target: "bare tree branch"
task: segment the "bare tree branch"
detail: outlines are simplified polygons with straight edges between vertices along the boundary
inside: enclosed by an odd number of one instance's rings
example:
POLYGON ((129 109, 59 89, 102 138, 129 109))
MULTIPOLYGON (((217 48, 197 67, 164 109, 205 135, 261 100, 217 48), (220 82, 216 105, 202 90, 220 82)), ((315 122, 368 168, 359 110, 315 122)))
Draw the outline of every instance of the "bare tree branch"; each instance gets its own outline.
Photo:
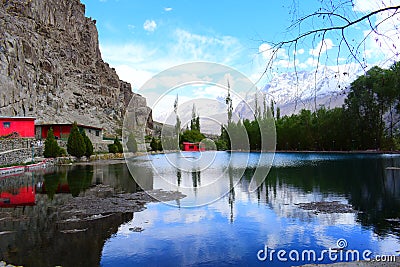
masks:
MULTIPOLYGON (((269 51, 271 56, 267 63, 263 73, 259 80, 271 69, 275 61, 278 57, 278 52, 282 49, 287 48, 289 57, 291 58, 290 52, 294 45, 293 62, 293 68, 296 73, 297 85, 298 83, 296 53, 299 42, 309 37, 313 36, 313 43, 317 38, 320 42, 319 51, 314 50, 317 60, 315 72, 315 86, 316 88, 317 74, 320 63, 322 53, 326 50, 322 47, 326 46, 326 35, 337 32, 338 34, 339 43, 337 47, 338 51, 336 63, 339 67, 339 60, 343 45, 348 51, 348 57, 356 61, 364 70, 367 68, 365 55, 360 50, 363 44, 365 45, 366 40, 374 34, 380 38, 379 42, 383 43, 395 55, 399 54, 395 40, 387 34, 379 31, 379 26, 400 14, 400 5, 392 6, 385 6, 372 11, 362 16, 357 17, 355 11, 348 16, 346 11, 350 4, 353 9, 354 5, 353 0, 335 2, 331 0, 327 5, 315 12, 295 20, 287 29, 288 32, 295 30, 299 31, 295 37, 278 42, 267 42, 271 48, 265 51, 260 51, 260 53, 269 51), (366 22, 369 28, 369 32, 359 41, 354 44, 349 42, 355 42, 355 40, 348 36, 346 30, 353 26, 364 22, 366 22), (317 19, 324 26, 314 27, 311 30, 301 31, 303 23, 311 22, 312 26, 317 19), (371 18, 375 17, 379 14, 387 14, 387 16, 378 21, 373 24, 371 18)), ((317 92, 315 89, 314 100, 314 105, 316 110, 317 106, 316 98, 317 92)), ((296 99, 298 95, 298 88, 296 94, 296 99)), ((322 0, 320 4, 325 4, 322 0)), ((295 105, 297 108, 297 100, 295 105)))

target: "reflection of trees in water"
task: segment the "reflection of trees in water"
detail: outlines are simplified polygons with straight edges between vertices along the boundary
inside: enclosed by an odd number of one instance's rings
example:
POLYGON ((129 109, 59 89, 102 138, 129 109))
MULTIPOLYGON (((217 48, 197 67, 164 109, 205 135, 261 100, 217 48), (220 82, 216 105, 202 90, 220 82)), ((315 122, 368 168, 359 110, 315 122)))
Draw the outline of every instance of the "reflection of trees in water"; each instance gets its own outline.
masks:
POLYGON ((234 218, 234 214, 233 210, 235 199, 235 191, 233 179, 233 169, 230 165, 228 168, 229 184, 228 202, 230 207, 230 222, 233 223, 234 218))
MULTIPOLYGON (((281 202, 290 202, 296 199, 302 195, 313 193, 319 195, 323 198, 335 195, 346 197, 355 210, 362 211, 356 215, 363 226, 373 226, 375 231, 379 234, 384 234, 388 232, 399 232, 399 225, 386 220, 390 218, 400 218, 400 212, 400 171, 396 171, 384 170, 389 166, 400 166, 400 162, 399 158, 392 158, 388 159, 382 158, 363 158, 359 159, 350 157, 344 160, 337 160, 313 163, 295 167, 272 168, 267 178, 261 186, 256 191, 258 200, 265 198, 265 202, 270 205, 269 200, 283 197, 288 199, 281 202)), ((241 188, 247 188, 255 170, 250 168, 245 170, 241 184, 241 188)), ((301 216, 302 211, 298 214, 293 212, 292 215, 301 216)))
POLYGON ((154 176, 152 166, 148 163, 138 163, 134 161, 128 161, 129 169, 126 166, 124 172, 127 172, 123 176, 124 183, 130 184, 123 188, 132 188, 133 191, 125 191, 130 193, 135 192, 133 189, 138 191, 141 190, 152 190, 154 186, 154 176), (126 177, 129 177, 129 180, 126 180, 126 177))
POLYGON ((67 179, 70 192, 71 193, 73 197, 75 197, 79 196, 79 194, 87 189, 91 186, 93 178, 93 166, 89 165, 84 165, 82 166, 77 166, 77 168, 73 168, 67 172, 67 179))
POLYGON ((36 177, 34 173, 25 173, 17 176, 5 177, 0 178, 0 193, 3 193, 18 194, 21 188, 23 187, 34 186, 36 179, 36 177))
POLYGON ((182 177, 182 173, 180 169, 178 167, 177 170, 177 175, 176 173, 177 179, 177 185, 180 186, 181 184, 182 177))
POLYGON ((48 174, 44 174, 44 182, 45 190, 47 195, 50 200, 53 200, 57 190, 60 184, 61 178, 63 176, 67 177, 66 176, 66 172, 64 173, 58 173, 48 174))
MULTIPOLYGON (((31 220, 20 220, 16 219, 13 223, 14 233, 3 236, 0 240, 0 258, 8 262, 16 262, 24 266, 100 266, 101 256, 105 241, 117 232, 120 225, 129 221, 133 218, 132 213, 120 214, 115 214, 100 220, 79 222, 79 229, 88 229, 85 231, 72 234, 66 234, 61 232, 62 229, 71 229, 69 223, 58 223, 54 220, 57 216, 53 209, 45 208, 42 213, 35 212, 29 215, 34 216, 31 220)), ((4 229, 9 230, 9 228, 4 229)))
POLYGON ((193 171, 191 172, 192 178, 192 184, 194 188, 198 188, 196 187, 201 186, 201 180, 200 171, 193 171))

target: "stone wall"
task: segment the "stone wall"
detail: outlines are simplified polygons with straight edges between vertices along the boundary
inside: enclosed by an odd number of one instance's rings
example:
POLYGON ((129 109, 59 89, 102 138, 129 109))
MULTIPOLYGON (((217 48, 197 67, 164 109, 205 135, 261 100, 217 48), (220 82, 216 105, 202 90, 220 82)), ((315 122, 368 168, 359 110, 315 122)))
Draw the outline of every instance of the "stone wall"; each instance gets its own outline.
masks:
POLYGON ((4 139, 0 140, 0 152, 2 152, 10 150, 25 148, 30 148, 30 143, 35 139, 28 139, 14 138, 12 139, 4 139))
MULTIPOLYGON (((93 144, 94 152, 108 152, 108 144, 112 144, 114 142, 111 140, 104 140, 101 142, 95 143, 97 142, 91 143, 93 144)), ((60 147, 64 148, 67 152, 67 141, 61 140, 57 140, 58 143, 60 147)))
MULTIPOLYGON (((20 148, 22 149, 17 149, 5 152, 1 152, 0 155, 0 166, 15 164, 22 163, 26 162, 32 159, 32 149, 30 148, 20 148)), ((43 157, 43 147, 35 147, 34 152, 34 157, 43 157)))

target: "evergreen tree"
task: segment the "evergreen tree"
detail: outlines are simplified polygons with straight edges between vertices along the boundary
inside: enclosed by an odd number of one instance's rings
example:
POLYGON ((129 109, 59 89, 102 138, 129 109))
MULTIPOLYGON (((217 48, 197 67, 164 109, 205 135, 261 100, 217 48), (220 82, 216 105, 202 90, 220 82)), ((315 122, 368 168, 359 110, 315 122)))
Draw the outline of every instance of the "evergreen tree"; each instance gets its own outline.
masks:
POLYGON ((174 104, 174 112, 176 116, 175 132, 176 136, 179 136, 181 127, 181 122, 179 118, 178 111, 178 95, 177 93, 176 98, 174 104))
POLYGON ((47 158, 52 158, 56 157, 60 155, 60 148, 54 136, 54 134, 52 128, 50 128, 47 134, 47 137, 44 143, 45 146, 44 151, 44 157, 47 158))
POLYGON ((197 131, 200 131, 200 120, 198 115, 196 118, 195 125, 197 126, 195 127, 197 131))
POLYGON ((271 107, 272 117, 275 118, 275 111, 274 106, 274 102, 275 101, 271 100, 271 107))
POLYGON ((157 151, 159 147, 158 144, 157 140, 153 137, 152 138, 152 139, 150 143, 151 150, 153 151, 157 151))
POLYGON ((85 155, 88 159, 92 154, 93 156, 93 145, 89 137, 87 136, 85 131, 83 130, 81 133, 84 140, 85 146, 86 148, 84 156, 85 155))
POLYGON ((86 154, 85 153, 86 151, 86 147, 84 139, 79 130, 76 122, 74 122, 67 142, 67 150, 70 155, 75 156, 79 158, 86 154))
POLYGON ((123 152, 123 148, 121 143, 117 136, 116 136, 114 140, 114 145, 116 146, 117 152, 117 153, 121 153, 123 152))
POLYGON ((280 119, 280 107, 277 107, 276 110, 276 119, 280 119))
POLYGON ((134 134, 132 133, 128 136, 128 140, 126 144, 127 148, 129 152, 133 152, 133 153, 137 152, 138 148, 137 146, 137 142, 134 134))
POLYGON ((195 104, 193 104, 192 111, 192 117, 190 125, 190 130, 196 130, 196 111, 195 104))
POLYGON ((108 149, 109 153, 117 153, 118 151, 118 150, 117 146, 113 143, 114 144, 108 144, 108 149))
POLYGON ((232 99, 230 95, 230 84, 228 79, 227 84, 228 90, 227 97, 225 99, 226 103, 228 107, 227 108, 228 122, 228 126, 232 121, 233 110, 232 99))

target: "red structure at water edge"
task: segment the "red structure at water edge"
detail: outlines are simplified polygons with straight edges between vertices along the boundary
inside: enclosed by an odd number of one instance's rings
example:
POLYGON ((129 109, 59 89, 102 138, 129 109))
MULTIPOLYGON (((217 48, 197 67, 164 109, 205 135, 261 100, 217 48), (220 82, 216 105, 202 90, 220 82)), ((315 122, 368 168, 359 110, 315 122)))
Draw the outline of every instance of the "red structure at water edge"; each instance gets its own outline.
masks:
POLYGON ((6 192, 0 192, 0 208, 10 208, 20 206, 31 206, 35 205, 35 187, 31 186, 25 186, 27 187, 22 187, 18 189, 18 192, 12 192, 14 193, 6 192))
POLYGON ((186 151, 198 151, 202 152, 206 150, 205 148, 205 144, 204 144, 200 142, 195 143, 187 142, 183 142, 183 150, 186 151))
POLYGON ((35 118, 33 117, 0 117, 0 136, 4 136, 9 135, 16 132, 22 137, 27 138, 34 138, 35 136, 35 118))

